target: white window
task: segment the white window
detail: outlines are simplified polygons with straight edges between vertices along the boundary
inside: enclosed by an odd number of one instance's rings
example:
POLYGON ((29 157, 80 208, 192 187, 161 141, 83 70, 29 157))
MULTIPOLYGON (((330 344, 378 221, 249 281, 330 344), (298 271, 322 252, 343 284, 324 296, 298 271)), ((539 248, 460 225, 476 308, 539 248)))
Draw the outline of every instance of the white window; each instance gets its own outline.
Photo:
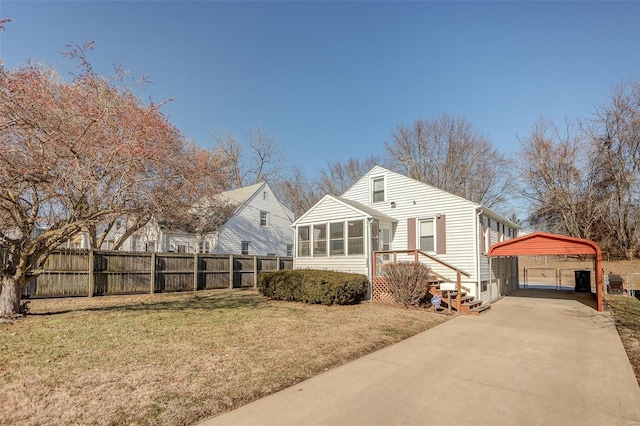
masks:
POLYGON ((344 255, 344 222, 330 223, 330 255, 344 255))
POLYGON ((265 191, 263 193, 263 200, 267 200, 268 198, 268 193, 269 192, 265 191))
POLYGON ((364 224, 363 220, 358 220, 356 221, 349 221, 347 226, 348 232, 348 254, 353 255, 364 254, 364 224))
POLYGON ((310 237, 309 226, 303 226, 298 228, 298 257, 310 256, 310 237))
POLYGON ((155 243, 154 241, 150 241, 145 243, 145 251, 148 252, 155 252, 155 243))
POLYGON ((241 254, 243 255, 247 255, 249 254, 250 242, 248 241, 242 241, 241 244, 241 254))
POLYGON ((385 181, 383 176, 378 178, 373 178, 371 182, 372 191, 371 195, 371 199, 373 203, 385 201, 385 181))
POLYGON ((323 256, 323 257, 327 255, 327 235, 326 230, 327 226, 325 223, 320 225, 313 225, 313 256, 323 256))
POLYGON ((420 241, 419 245, 421 251, 431 252, 435 252, 435 236, 434 219, 426 219, 424 220, 420 220, 419 225, 419 235, 420 241))
POLYGON ((210 245, 209 241, 205 240, 198 242, 198 253, 209 253, 210 251, 210 245))
POLYGON ((293 252, 293 244, 287 244, 286 247, 286 255, 287 257, 291 257, 293 252))
POLYGON ((264 211, 261 211, 260 214, 260 226, 263 227, 267 227, 268 225, 268 212, 264 211))

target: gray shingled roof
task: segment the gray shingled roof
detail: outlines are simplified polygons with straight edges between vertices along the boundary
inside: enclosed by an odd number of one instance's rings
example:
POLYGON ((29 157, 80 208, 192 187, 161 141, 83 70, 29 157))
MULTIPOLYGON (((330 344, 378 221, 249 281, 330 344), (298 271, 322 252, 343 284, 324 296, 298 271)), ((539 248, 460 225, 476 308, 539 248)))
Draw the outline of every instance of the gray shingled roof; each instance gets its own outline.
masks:
POLYGON ((233 204, 240 205, 244 203, 256 193, 260 187, 264 185, 264 182, 260 182, 253 185, 248 186, 220 193, 218 196, 232 203, 233 204))

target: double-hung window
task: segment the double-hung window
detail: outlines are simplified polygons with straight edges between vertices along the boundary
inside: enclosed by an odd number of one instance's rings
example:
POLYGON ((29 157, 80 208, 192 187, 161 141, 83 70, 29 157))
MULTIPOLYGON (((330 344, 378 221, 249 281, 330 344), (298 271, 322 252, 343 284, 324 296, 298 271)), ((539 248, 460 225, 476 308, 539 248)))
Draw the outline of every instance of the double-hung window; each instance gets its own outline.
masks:
POLYGON ((348 254, 353 255, 364 254, 364 224, 363 220, 357 220, 355 221, 348 221, 348 254))
POLYGON ((309 226, 302 226, 298 228, 298 256, 302 257, 306 256, 310 256, 310 239, 309 226))
POLYGON ((322 224, 320 225, 313 225, 313 256, 327 256, 327 224, 322 224))
POLYGON ((260 214, 260 226, 263 227, 267 227, 268 225, 268 212, 264 211, 261 211, 260 214))
POLYGON ((330 223, 330 255, 344 255, 344 222, 337 222, 335 223, 330 223))
POLYGON ((430 252, 435 252, 435 234, 434 219, 426 219, 424 220, 420 220, 419 225, 419 236, 420 240, 419 245, 421 251, 430 252))
POLYGON ((371 194, 371 199, 373 203, 385 201, 385 184, 384 177, 377 178, 373 178, 371 182, 372 193, 371 194))

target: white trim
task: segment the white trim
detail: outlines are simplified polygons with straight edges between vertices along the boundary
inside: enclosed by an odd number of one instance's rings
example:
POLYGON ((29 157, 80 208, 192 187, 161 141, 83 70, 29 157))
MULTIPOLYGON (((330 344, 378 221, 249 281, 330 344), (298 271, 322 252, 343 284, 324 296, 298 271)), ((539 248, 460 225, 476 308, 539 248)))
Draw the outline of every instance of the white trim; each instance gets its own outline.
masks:
POLYGON ((369 177, 369 200, 370 204, 375 205, 381 203, 387 202, 388 197, 387 184, 387 179, 386 174, 381 174, 377 175, 373 175, 369 177), (374 185, 374 181, 378 180, 382 178, 383 184, 383 201, 374 201, 373 198, 374 185))
POLYGON ((425 251, 429 254, 437 254, 437 228, 436 230, 437 222, 437 216, 424 216, 416 219, 416 245, 418 249, 422 250, 421 245, 421 231, 420 226, 421 222, 426 221, 431 221, 433 226, 432 225, 433 239, 433 250, 425 251))

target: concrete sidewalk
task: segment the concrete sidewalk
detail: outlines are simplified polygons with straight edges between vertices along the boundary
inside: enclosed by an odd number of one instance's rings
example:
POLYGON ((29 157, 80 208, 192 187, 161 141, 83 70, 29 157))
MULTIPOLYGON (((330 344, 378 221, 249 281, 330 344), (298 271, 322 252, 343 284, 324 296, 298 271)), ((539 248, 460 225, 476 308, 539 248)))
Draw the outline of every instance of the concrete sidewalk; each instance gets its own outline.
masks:
POLYGON ((640 389, 610 315, 598 312, 576 300, 546 298, 544 293, 522 290, 493 304, 489 312, 478 317, 461 316, 425 332, 228 413, 203 421, 202 425, 390 425, 404 424, 427 425, 640 425, 640 389))

